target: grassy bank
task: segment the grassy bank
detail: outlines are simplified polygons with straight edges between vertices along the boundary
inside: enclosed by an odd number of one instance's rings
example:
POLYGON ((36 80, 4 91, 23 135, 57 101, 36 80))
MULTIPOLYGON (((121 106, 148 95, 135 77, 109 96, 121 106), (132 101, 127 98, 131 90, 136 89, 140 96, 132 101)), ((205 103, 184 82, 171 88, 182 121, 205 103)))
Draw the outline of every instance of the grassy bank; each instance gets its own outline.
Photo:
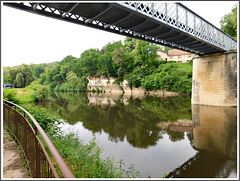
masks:
POLYGON ((13 88, 15 89, 8 88, 4 88, 3 91, 3 98, 10 101, 17 103, 18 103, 34 102, 35 100, 35 96, 36 92, 32 89, 30 88, 13 88))
MULTIPOLYGON (((124 176, 131 177, 139 177, 139 172, 135 171, 133 164, 128 170, 123 170, 121 165, 125 164, 120 160, 117 166, 114 162, 114 160, 112 157, 102 158, 101 154, 103 149, 98 146, 96 142, 96 138, 94 136, 88 144, 85 144, 76 137, 74 133, 67 135, 63 135, 61 129, 59 128, 60 120, 57 116, 47 113, 47 110, 43 108, 40 109, 38 108, 28 106, 27 102, 30 102, 35 100, 36 91, 32 89, 28 88, 24 89, 4 89, 4 93, 3 98, 18 104, 25 109, 35 118, 45 131, 59 152, 65 160, 65 161, 73 173, 77 178, 123 178, 124 176)), ((61 177, 62 177, 61 173, 56 164, 55 163, 55 167, 61 177)), ((46 148, 46 145, 40 135, 39 135, 43 143, 46 148)), ((49 155, 51 155, 49 151, 49 155)))

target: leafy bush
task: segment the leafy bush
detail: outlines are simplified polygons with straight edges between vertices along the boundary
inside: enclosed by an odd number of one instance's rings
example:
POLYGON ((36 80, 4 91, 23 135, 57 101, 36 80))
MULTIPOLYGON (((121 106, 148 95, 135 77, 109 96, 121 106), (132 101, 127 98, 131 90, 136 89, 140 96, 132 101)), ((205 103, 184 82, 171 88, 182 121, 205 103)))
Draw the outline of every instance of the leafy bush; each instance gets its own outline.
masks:
POLYGON ((19 104, 19 101, 16 96, 17 94, 17 92, 15 90, 6 88, 4 89, 3 90, 3 99, 10 101, 17 104, 18 102, 19 104))
POLYGON ((37 101, 40 101, 48 99, 50 92, 50 90, 48 86, 42 85, 41 86, 37 88, 36 93, 36 97, 37 101))
POLYGON ((151 74, 146 76, 141 80, 141 84, 145 89, 149 91, 156 90, 166 90, 180 93, 185 94, 191 94, 192 78, 192 64, 188 63, 179 65, 180 64, 172 63, 168 63, 164 64, 161 64, 158 69, 156 69, 154 73, 151 74))
MULTIPOLYGON (((55 126, 55 124, 57 125, 61 122, 58 117, 54 116, 56 115, 49 114, 45 108, 37 108, 33 106, 26 104, 22 104, 21 106, 25 109, 35 118, 38 123, 43 129, 46 132, 51 130, 53 135, 60 131, 58 127, 55 126)), ((34 128, 34 124, 30 122, 34 128)))
POLYGON ((40 84, 36 81, 33 81, 31 84, 26 87, 26 88, 30 88, 36 91, 37 89, 38 88, 42 85, 40 84))

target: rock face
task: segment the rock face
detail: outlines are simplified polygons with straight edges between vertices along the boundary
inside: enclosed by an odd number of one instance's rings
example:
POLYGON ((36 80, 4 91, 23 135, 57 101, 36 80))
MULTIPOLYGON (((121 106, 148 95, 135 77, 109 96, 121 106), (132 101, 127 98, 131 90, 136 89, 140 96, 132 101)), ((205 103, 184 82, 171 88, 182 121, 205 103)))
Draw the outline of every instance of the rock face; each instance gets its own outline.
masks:
POLYGON ((89 77, 87 78, 89 82, 87 86, 87 89, 90 90, 99 90, 104 92, 108 94, 123 94, 123 91, 120 86, 114 83, 115 79, 112 77, 103 77, 97 78, 89 77))
POLYGON ((141 86, 137 88, 133 87, 131 89, 128 85, 128 81, 126 80, 125 80, 119 85, 118 85, 114 83, 115 79, 114 77, 101 77, 99 78, 89 77, 87 78, 89 82, 86 89, 91 90, 97 90, 101 91, 106 94, 109 94, 114 95, 112 94, 122 95, 130 97, 139 98, 143 97, 146 95, 165 96, 174 96, 179 95, 178 93, 167 91, 158 90, 156 91, 147 91, 142 87, 141 86))

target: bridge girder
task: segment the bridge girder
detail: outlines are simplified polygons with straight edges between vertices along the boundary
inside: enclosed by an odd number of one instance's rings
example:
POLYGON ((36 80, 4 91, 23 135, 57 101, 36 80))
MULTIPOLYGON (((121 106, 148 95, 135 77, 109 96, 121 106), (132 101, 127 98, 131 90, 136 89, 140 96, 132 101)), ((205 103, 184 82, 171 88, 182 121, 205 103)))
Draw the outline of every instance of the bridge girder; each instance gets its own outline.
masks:
POLYGON ((91 27, 110 32, 166 46, 172 47, 200 55, 223 52, 237 48, 237 42, 232 38, 190 10, 186 7, 179 3, 145 3, 139 2, 101 3, 35 3, 31 2, 11 3, 2 3, 8 6, 54 18, 91 27))

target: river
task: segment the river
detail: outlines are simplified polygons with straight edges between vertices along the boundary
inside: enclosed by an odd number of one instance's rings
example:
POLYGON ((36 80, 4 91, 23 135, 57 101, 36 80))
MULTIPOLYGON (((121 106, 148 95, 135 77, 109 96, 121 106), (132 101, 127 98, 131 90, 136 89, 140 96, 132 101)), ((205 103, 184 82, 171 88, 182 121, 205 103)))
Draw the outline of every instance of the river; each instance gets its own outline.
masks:
POLYGON ((103 156, 112 156, 116 164, 121 160, 125 163, 124 168, 126 169, 133 164, 136 170, 140 172, 140 177, 145 178, 150 177, 155 178, 159 178, 163 177, 165 173, 169 173, 169 177, 178 178, 237 178, 237 107, 222 107, 191 105, 191 98, 186 96, 164 97, 149 96, 143 97, 133 97, 121 95, 106 95, 71 93, 54 93, 54 101, 36 103, 36 106, 47 108, 49 112, 59 116, 67 122, 61 125, 63 132, 66 134, 73 132, 77 133, 78 137, 86 143, 95 135, 98 145, 103 148, 103 156))

